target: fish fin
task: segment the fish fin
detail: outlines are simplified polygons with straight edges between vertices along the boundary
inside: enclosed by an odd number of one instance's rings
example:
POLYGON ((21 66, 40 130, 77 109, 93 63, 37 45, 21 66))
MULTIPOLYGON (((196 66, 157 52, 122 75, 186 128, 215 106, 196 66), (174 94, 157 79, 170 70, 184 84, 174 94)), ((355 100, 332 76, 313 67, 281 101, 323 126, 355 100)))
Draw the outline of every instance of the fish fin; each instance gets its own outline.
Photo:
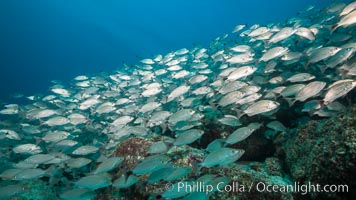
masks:
POLYGON ((293 106, 296 101, 295 99, 291 98, 285 98, 285 99, 287 102, 289 106, 289 107, 293 106))
POLYGON ((168 124, 166 123, 164 123, 160 125, 162 129, 162 134, 166 132, 168 128, 168 124))
POLYGON ((274 97, 275 102, 281 95, 278 93, 273 93, 274 97))
POLYGON ((265 48, 269 48, 271 44, 269 41, 264 40, 264 42, 263 40, 265 48))
POLYGON ((199 164, 197 161, 193 161, 191 162, 192 166, 192 169, 193 173, 197 176, 199 176, 201 172, 201 170, 203 167, 200 162, 199 164))
POLYGON ((89 108, 90 110, 91 115, 95 115, 95 109, 91 107, 89 108))
POLYGON ((44 120, 40 119, 39 120, 40 124, 39 127, 41 128, 46 125, 44 120))
POLYGON ((272 115, 268 115, 266 116, 268 119, 275 120, 277 119, 276 116, 272 115))
POLYGON ((222 55, 223 63, 227 63, 227 59, 223 56, 222 55))
MULTIPOLYGON (((144 119, 142 123, 143 126, 146 127, 148 126, 148 122, 149 120, 148 119, 144 119)), ((149 118, 151 118, 151 115, 149 115, 149 118)))
POLYGON ((342 79, 345 79, 347 76, 348 70, 341 70, 341 75, 342 79))
POLYGON ((320 109, 324 109, 327 105, 325 101, 322 99, 318 100, 317 100, 321 107, 320 109))
POLYGON ((323 73, 330 67, 326 65, 327 66, 320 67, 321 74, 322 73, 323 73))
POLYGON ((242 111, 238 109, 235 109, 236 115, 237 113, 237 118, 240 119, 243 115, 247 114, 242 111))
POLYGON ((56 170, 56 166, 55 165, 51 165, 50 167, 45 170, 45 176, 47 176, 52 177, 56 170))
POLYGON ((260 62, 260 59, 256 59, 255 63, 255 67, 256 65, 257 67, 260 62))
POLYGON ((168 96, 166 95, 161 101, 162 104, 168 103, 168 96))
MULTIPOLYGON (((324 25, 322 26, 330 31, 330 33, 332 33, 333 29, 332 27, 336 25, 336 24, 332 25, 324 25)), ((314 32, 313 35, 315 36, 314 32)))
POLYGON ((219 104, 217 103, 211 103, 211 106, 216 109, 220 108, 219 107, 219 104))
POLYGON ((331 33, 332 33, 341 25, 337 24, 335 24, 331 26, 331 33))
POLYGON ((168 141, 163 141, 163 143, 167 146, 168 150, 167 153, 173 146, 174 141, 170 141, 166 140, 168 141))
POLYGON ((43 141, 41 137, 34 136, 36 137, 34 137, 35 139, 35 144, 37 145, 41 142, 43 141))

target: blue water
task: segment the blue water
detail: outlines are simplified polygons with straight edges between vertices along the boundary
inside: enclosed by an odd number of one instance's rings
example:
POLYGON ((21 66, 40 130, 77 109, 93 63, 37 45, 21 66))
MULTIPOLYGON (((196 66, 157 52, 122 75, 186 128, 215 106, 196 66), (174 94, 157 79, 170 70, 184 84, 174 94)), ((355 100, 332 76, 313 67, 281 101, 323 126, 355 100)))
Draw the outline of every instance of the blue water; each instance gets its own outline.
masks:
POLYGON ((13 93, 21 93, 28 95, 47 92, 52 80, 60 80, 66 83, 74 77, 80 74, 91 74, 106 71, 110 72, 121 67, 123 63, 134 64, 139 59, 150 57, 158 53, 163 54, 185 47, 190 48, 196 45, 206 46, 215 37, 231 32, 235 25, 240 24, 252 25, 256 23, 263 24, 282 21, 293 16, 310 4, 322 8, 334 1, 330 0, 290 0, 286 1, 276 0, 269 1, 263 0, 193 0, 109 0, 105 1, 83 0, 72 1, 68 0, 0 0, 0 99, 6 101, 13 93))

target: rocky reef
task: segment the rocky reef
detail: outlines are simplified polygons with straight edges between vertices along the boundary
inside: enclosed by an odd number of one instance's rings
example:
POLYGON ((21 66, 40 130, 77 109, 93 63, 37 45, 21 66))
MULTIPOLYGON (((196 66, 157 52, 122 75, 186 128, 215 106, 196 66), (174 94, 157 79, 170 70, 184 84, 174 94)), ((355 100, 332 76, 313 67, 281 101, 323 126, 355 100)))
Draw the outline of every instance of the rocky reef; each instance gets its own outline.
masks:
POLYGON ((314 120, 307 123, 307 124, 281 136, 275 141, 278 146, 276 153, 283 161, 284 168, 291 177, 293 181, 303 184, 308 184, 308 182, 315 184, 325 185, 329 184, 338 185, 348 185, 348 192, 332 193, 309 193, 311 199, 323 199, 327 198, 338 199, 345 199, 356 194, 354 189, 356 184, 356 125, 356 108, 354 105, 347 113, 333 118, 321 120, 314 120))
MULTIPOLYGON (((265 157, 247 157, 232 164, 221 167, 200 168, 196 165, 204 159, 204 149, 194 148, 198 145, 175 147, 170 149, 166 154, 173 158, 172 165, 192 167, 192 171, 186 176, 176 181, 195 181, 204 175, 211 175, 212 180, 225 180, 226 184, 234 187, 228 192, 213 192, 206 196, 210 199, 240 199, 244 200, 261 199, 281 199, 285 200, 296 199, 349 199, 355 195, 356 165, 356 106, 352 106, 349 111, 341 115, 327 119, 315 119, 295 128, 276 135, 270 142, 273 151, 272 156, 268 153, 265 157), (322 186, 327 185, 348 185, 348 192, 308 192, 304 194, 297 192, 261 192, 257 188, 261 189, 261 185, 256 184, 263 183, 267 185, 291 185, 296 183, 299 185, 318 184, 322 186), (245 158, 256 158, 254 161, 245 158)), ((97 190, 95 200, 120 199, 163 199, 161 194, 165 192, 167 181, 152 183, 148 182, 149 175, 139 177, 139 182, 132 186, 124 189, 108 188, 97 190)), ((149 139, 138 137, 126 138, 116 149, 113 155, 128 158, 124 162, 125 170, 128 174, 137 164, 149 156, 147 152, 151 144, 157 141, 165 140, 164 136, 157 136, 149 139)), ((43 180, 39 179, 27 183, 20 195, 13 199, 19 200, 55 198, 54 193, 50 191, 43 180), (36 194, 35 197, 29 194, 36 194)), ((261 141, 260 132, 257 137, 250 137, 244 145, 250 146, 261 141)), ((110 173, 115 178, 122 176, 122 170, 110 173)), ((251 146, 250 155, 257 154, 251 146)))
MULTIPOLYGON (((209 195, 209 199, 241 199, 246 200, 257 199, 349 199, 350 196, 355 195, 354 186, 355 188, 356 134, 355 126, 356 124, 356 108, 355 106, 346 113, 329 119, 315 119, 295 128, 279 134, 270 142, 273 146, 269 149, 275 151, 273 157, 267 156, 261 160, 261 156, 255 161, 249 161, 245 158, 237 162, 223 167, 207 168, 203 168, 198 171, 194 170, 185 177, 182 181, 191 180, 197 180, 201 175, 208 174, 213 175, 214 178, 221 178, 226 177, 229 182, 227 185, 234 185, 238 191, 222 192, 216 192, 209 195), (305 193, 297 192, 261 192, 256 189, 258 183, 264 183, 269 185, 318 184, 322 186, 327 185, 348 185, 348 192, 309 192, 305 193), (246 187, 252 185, 252 189, 248 191, 246 187)), ((96 199, 116 199, 128 197, 135 199, 161 199, 160 194, 165 191, 165 184, 168 182, 162 182, 153 184, 147 183, 147 177, 143 176, 140 183, 128 189, 120 190, 110 194, 110 191, 104 190, 98 195, 96 199)), ((116 150, 116 155, 134 157, 131 161, 138 162, 148 156, 146 152, 149 146, 154 140, 148 140, 136 138, 131 138, 122 143, 116 150)), ((204 156, 203 150, 188 146, 184 146, 177 148, 172 148, 167 154, 175 158, 172 163, 183 166, 190 166, 196 169, 195 163, 200 162, 204 156)), ((261 140, 260 137, 250 137, 246 142, 249 146, 261 140)), ((258 154, 252 150, 249 154, 258 154)), ((157 138, 158 141, 163 138, 157 138)))

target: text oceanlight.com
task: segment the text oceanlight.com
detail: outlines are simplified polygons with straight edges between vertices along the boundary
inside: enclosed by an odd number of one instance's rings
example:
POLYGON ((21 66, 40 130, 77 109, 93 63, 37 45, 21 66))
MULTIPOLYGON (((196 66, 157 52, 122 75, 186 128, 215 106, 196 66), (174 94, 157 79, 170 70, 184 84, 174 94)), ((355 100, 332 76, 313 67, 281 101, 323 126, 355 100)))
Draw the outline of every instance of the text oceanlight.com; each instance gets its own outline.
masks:
POLYGON ((204 182, 179 182, 173 185, 169 183, 165 186, 167 190, 189 193, 194 192, 202 192, 206 193, 217 192, 241 192, 239 193, 255 191, 262 192, 284 192, 288 193, 290 192, 304 194, 302 195, 312 192, 324 192, 328 193, 328 192, 332 193, 337 192, 348 192, 348 185, 336 185, 332 184, 328 185, 324 185, 316 184, 308 182, 308 184, 300 184, 298 181, 293 184, 280 185, 276 184, 269 184, 262 182, 256 182, 249 185, 245 185, 237 182, 233 182, 228 184, 221 182, 214 184, 207 184, 204 182))

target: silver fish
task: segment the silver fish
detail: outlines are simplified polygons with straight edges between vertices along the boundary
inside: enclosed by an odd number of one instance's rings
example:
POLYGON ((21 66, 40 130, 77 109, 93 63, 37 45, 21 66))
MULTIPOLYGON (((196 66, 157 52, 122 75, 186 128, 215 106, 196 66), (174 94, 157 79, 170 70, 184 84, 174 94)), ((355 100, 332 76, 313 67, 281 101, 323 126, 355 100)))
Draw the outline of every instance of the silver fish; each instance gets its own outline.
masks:
POLYGON ((254 37, 262 35, 267 33, 267 31, 268 33, 270 29, 266 27, 260 27, 254 30, 250 33, 247 35, 250 37, 254 37))
POLYGON ((86 176, 80 179, 76 182, 75 181, 75 185, 82 188, 86 188, 94 190, 97 189, 107 187, 111 185, 111 179, 109 175, 107 174, 100 174, 96 175, 92 175, 86 176))
POLYGON ((291 85, 282 90, 280 94, 284 97, 288 97, 295 96, 299 91, 305 87, 305 84, 293 84, 295 85, 291 85))
POLYGON ((244 53, 249 52, 251 51, 251 47, 247 45, 240 45, 236 46, 229 49, 235 52, 244 53))
POLYGON ((112 157, 105 160, 97 167, 93 173, 94 174, 98 174, 105 173, 112 170, 122 163, 122 161, 125 159, 122 157, 112 157))
POLYGON ((267 127, 272 129, 276 131, 285 132, 287 129, 281 122, 277 121, 274 121, 270 122, 266 125, 267 127))
POLYGON ((237 117, 232 115, 225 115, 224 117, 218 120, 221 123, 225 125, 232 126, 240 126, 241 124, 241 123, 237 117))
POLYGON ((329 104, 339 98, 345 95, 353 89, 356 85, 356 81, 349 79, 348 80, 344 80, 341 82, 337 82, 332 85, 332 87, 329 87, 328 91, 327 91, 323 100, 324 104, 329 104))
POLYGON ((208 154, 208 155, 203 161, 201 164, 201 166, 206 167, 212 167, 218 165, 222 166, 225 165, 232 163, 239 159, 244 153, 244 150, 239 149, 225 148, 225 147, 216 150, 208 154))
POLYGON ((263 55, 259 60, 260 61, 268 62, 268 61, 282 56, 288 52, 290 50, 286 47, 284 47, 278 46, 280 47, 275 47, 271 49, 270 48, 267 52, 266 51, 263 55))
POLYGON ((88 145, 83 145, 85 146, 81 146, 72 152, 73 155, 86 155, 96 153, 99 149, 97 147, 88 145))
POLYGON ((324 47, 320 48, 314 49, 310 53, 308 62, 310 63, 314 63, 318 62, 322 60, 324 60, 334 55, 339 51, 341 50, 341 48, 335 47, 324 47))
POLYGON ((238 100, 242 98, 243 97, 243 93, 239 91, 234 91, 232 92, 231 92, 222 97, 219 101, 218 104, 223 107, 230 105, 234 103, 238 100))
POLYGON ((76 169, 76 168, 80 168, 87 165, 93 161, 87 158, 83 158, 79 157, 80 158, 73 158, 69 159, 66 163, 68 167, 76 169))
POLYGON ((23 154, 30 154, 32 155, 37 154, 42 152, 42 149, 38 146, 34 144, 24 144, 17 146, 12 150, 16 153, 23 154))
POLYGON ((272 44, 275 43, 279 42, 288 38, 292 36, 296 31, 294 28, 289 27, 286 27, 282 28, 279 32, 272 36, 270 40, 268 42, 272 44))
POLYGON ((289 81, 293 83, 298 82, 304 82, 309 81, 315 79, 315 76, 311 74, 307 73, 299 73, 297 74, 296 74, 288 78, 287 81, 289 81))
POLYGON ((305 38, 309 40, 313 41, 315 40, 315 36, 313 32, 309 29, 304 27, 301 27, 297 29, 295 33, 297 35, 303 38, 305 38))
POLYGON ((295 101, 305 101, 305 100, 317 95, 323 90, 327 83, 319 81, 315 81, 308 84, 302 89, 298 92, 295 98, 295 101))
POLYGON ((244 140, 251 135, 254 131, 260 127, 259 125, 255 126, 257 125, 252 123, 248 125, 248 126, 240 128, 236 130, 228 136, 228 137, 225 142, 227 144, 234 144, 236 143, 244 140))
POLYGON ((25 169, 15 175, 12 179, 13 180, 19 181, 24 180, 36 179, 41 177, 45 175, 45 171, 41 169, 25 169))
POLYGON ((131 175, 130 175, 127 177, 124 175, 114 181, 112 185, 113 187, 118 188, 127 188, 133 185, 139 181, 139 178, 137 176, 131 175))
POLYGON ((243 66, 238 68, 232 72, 231 72, 227 78, 227 80, 232 81, 238 80, 238 79, 246 77, 254 73, 257 69, 256 67, 248 66, 243 66))
POLYGON ((236 55, 226 60, 228 63, 233 64, 246 64, 252 62, 254 59, 254 54, 250 52, 247 52, 242 54, 236 55))
POLYGON ((178 97, 183 95, 189 91, 190 87, 191 86, 187 86, 183 85, 181 86, 180 86, 176 88, 167 96, 167 100, 166 103, 170 102, 178 97))
POLYGON ((31 164, 40 164, 48 162, 54 159, 55 157, 53 155, 49 154, 35 154, 37 155, 33 155, 25 159, 24 161, 31 164))
POLYGON ((169 149, 170 148, 168 143, 163 141, 160 141, 153 143, 150 147, 148 151, 148 153, 153 154, 155 154, 166 153, 169 149))
POLYGON ((70 137, 70 133, 69 133, 65 131, 50 131, 52 132, 48 132, 42 139, 44 141, 48 143, 49 142, 58 142, 62 140, 64 140, 68 138, 69 135, 70 137))
POLYGON ((260 100, 246 108, 247 109, 242 112, 246 114, 249 116, 253 116, 259 114, 267 114, 267 113, 275 110, 278 109, 280 104, 277 102, 269 100, 260 100))
POLYGON ((240 31, 245 28, 246 25, 242 24, 240 25, 235 26, 235 27, 232 32, 233 33, 239 32, 240 31))
POLYGON ((181 133, 180 133, 176 139, 173 144, 176 146, 180 146, 190 144, 197 140, 197 139, 201 138, 201 137, 204 133, 203 131, 196 129, 191 129, 181 133))
POLYGON ((170 158, 164 155, 154 155, 156 156, 152 156, 145 158, 142 162, 135 166, 135 167, 132 171, 133 173, 138 174, 148 174, 158 170, 164 167, 170 160, 170 158))
POLYGON ((351 12, 356 9, 356 2, 351 2, 351 3, 344 7, 344 8, 339 14, 339 16, 342 16, 347 15, 351 12))

